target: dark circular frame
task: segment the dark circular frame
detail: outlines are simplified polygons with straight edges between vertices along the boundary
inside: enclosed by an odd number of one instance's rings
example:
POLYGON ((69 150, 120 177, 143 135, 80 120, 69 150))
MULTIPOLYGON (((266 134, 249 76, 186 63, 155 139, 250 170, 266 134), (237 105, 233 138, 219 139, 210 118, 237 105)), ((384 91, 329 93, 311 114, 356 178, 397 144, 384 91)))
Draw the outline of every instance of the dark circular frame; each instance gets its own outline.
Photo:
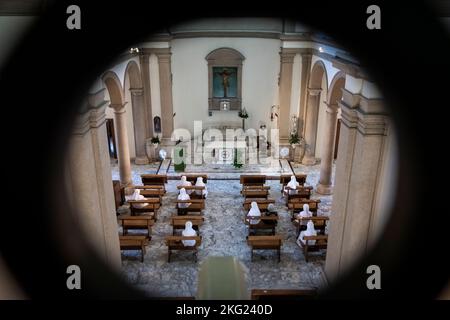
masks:
MULTIPOLYGON (((443 257, 439 245, 447 243, 443 231, 432 235, 433 247, 423 235, 424 219, 432 219, 438 224, 445 209, 435 196, 435 191, 442 182, 443 176, 428 174, 429 154, 422 146, 445 136, 445 117, 433 117, 433 126, 423 130, 423 111, 442 105, 441 97, 435 92, 445 92, 445 83, 438 75, 450 74, 448 36, 436 18, 436 13, 425 2, 377 1, 382 10, 382 30, 366 29, 366 8, 373 3, 366 1, 346 6, 338 2, 300 4, 299 10, 292 10, 291 6, 245 5, 240 3, 238 9, 223 15, 217 6, 178 2, 176 10, 183 14, 173 14, 171 3, 163 3, 157 8, 147 8, 139 1, 111 1, 105 6, 86 1, 57 1, 45 11, 1 70, 0 87, 7 106, 5 120, 17 122, 4 143, 11 155, 3 166, 21 170, 6 170, 7 178, 15 188, 27 187, 27 200, 33 207, 21 207, 23 194, 11 194, 6 200, 14 206, 2 219, 3 230, 0 234, 0 254, 27 297, 35 298, 92 298, 145 299, 149 298, 129 285, 97 257, 84 239, 62 189, 65 157, 70 131, 78 109, 95 78, 121 53, 153 32, 187 19, 221 16, 244 17, 248 16, 277 17, 296 19, 329 35, 358 58, 375 83, 379 85, 394 120, 398 134, 399 158, 397 194, 392 214, 379 241, 373 250, 318 298, 396 298, 400 295, 405 298, 435 298, 448 280, 448 258, 433 264, 427 257, 443 257), (66 267, 72 264, 80 265, 83 272, 82 290, 66 290, 66 267), (66 25, 66 7, 77 3, 82 9, 82 30, 67 30, 66 25), (382 290, 367 290, 367 265, 378 264, 382 271, 382 290), (428 42, 434 44, 433 50, 416 44, 418 34, 426 34, 428 42), (25 134, 24 144, 12 134, 25 134), (30 246, 34 247, 25 254, 20 253, 30 246), (30 160, 35 170, 28 170, 30 160), (18 164, 19 157, 25 161, 18 164), (18 227, 22 236, 17 235, 18 227)), ((437 159, 434 167, 446 165, 437 159)))

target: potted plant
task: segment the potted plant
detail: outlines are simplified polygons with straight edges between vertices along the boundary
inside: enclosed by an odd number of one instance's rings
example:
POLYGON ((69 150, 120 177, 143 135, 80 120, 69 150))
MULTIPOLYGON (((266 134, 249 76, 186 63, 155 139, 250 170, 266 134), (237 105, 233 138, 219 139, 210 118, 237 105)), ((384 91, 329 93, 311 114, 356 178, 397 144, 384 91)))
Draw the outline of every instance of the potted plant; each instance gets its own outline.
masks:
POLYGON ((177 172, 184 172, 186 167, 186 165, 184 161, 185 157, 184 156, 184 149, 179 147, 176 147, 174 151, 175 151, 174 164, 174 170, 177 172))
POLYGON ((245 108, 243 108, 239 111, 238 115, 241 119, 242 117, 242 128, 245 132, 245 118, 246 120, 249 116, 245 108))
POLYGON ((292 147, 294 150, 296 146, 300 143, 300 139, 298 135, 298 133, 294 132, 296 133, 291 133, 289 139, 289 145, 290 143, 292 147))
POLYGON ((234 154, 233 165, 236 169, 240 169, 243 165, 241 157, 241 153, 239 152, 237 148, 234 150, 234 154))
POLYGON ((160 143, 160 141, 159 136, 155 136, 157 137, 152 137, 151 140, 151 142, 155 148, 156 149, 160 143))

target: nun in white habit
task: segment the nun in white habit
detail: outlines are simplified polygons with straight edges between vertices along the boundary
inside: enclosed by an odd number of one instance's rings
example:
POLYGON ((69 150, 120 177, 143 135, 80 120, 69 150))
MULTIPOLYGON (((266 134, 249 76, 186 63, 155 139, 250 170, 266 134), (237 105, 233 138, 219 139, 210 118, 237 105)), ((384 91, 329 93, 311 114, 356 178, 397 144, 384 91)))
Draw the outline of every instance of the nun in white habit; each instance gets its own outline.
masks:
MULTIPOLYGON (((252 201, 254 202, 251 202, 251 207, 247 215, 247 216, 254 217, 259 217, 261 216, 261 212, 256 202, 252 201)), ((249 223, 252 224, 258 224, 260 221, 260 219, 248 219, 249 223)))
MULTIPOLYGON (((197 235, 196 231, 192 228, 192 223, 191 221, 187 221, 185 224, 185 228, 182 232, 182 236, 195 236, 197 235)), ((196 240, 182 240, 183 245, 186 246, 193 246, 196 244, 196 240)))
MULTIPOLYGON (((301 246, 303 246, 303 243, 305 243, 304 237, 307 236, 315 236, 317 235, 317 231, 315 230, 313 221, 311 220, 309 220, 307 224, 307 229, 303 231, 301 231, 297 240, 297 243, 301 246)), ((314 245, 316 241, 314 240, 309 240, 308 244, 313 245, 314 245)))
POLYGON ((195 190, 195 193, 198 195, 203 195, 206 199, 208 192, 206 186, 207 185, 203 182, 203 178, 201 177, 197 177, 197 178, 195 186, 206 187, 202 190, 195 190))
POLYGON ((291 179, 287 185, 286 184, 285 190, 284 190, 287 195, 297 194, 297 190, 296 190, 299 185, 300 185, 297 181, 295 176, 293 175, 292 174, 291 179), (291 190, 292 189, 294 190, 291 190))
MULTIPOLYGON (((187 194, 185 189, 183 188, 181 188, 177 199, 180 200, 190 200, 190 196, 187 194)), ((190 203, 179 203, 178 206, 180 208, 185 208, 189 207, 190 203)))
MULTIPOLYGON (((309 211, 309 206, 308 204, 304 204, 303 207, 303 211, 302 211, 296 216, 299 218, 305 218, 312 217, 312 213, 313 212, 309 211)), ((301 225, 306 225, 306 224, 305 220, 302 220, 301 225)))
MULTIPOLYGON (((135 189, 132 195, 130 196, 126 196, 126 200, 146 200, 146 198, 140 194, 140 189, 135 189)), ((136 203, 138 204, 133 204, 133 207, 138 208, 142 208, 147 206, 149 204, 143 203, 136 203)))
MULTIPOLYGON (((187 181, 187 180, 186 176, 182 176, 181 179, 180 183, 177 185, 180 186, 184 187, 189 186, 189 187, 192 186, 191 182, 187 181)), ((190 194, 192 193, 192 190, 188 190, 187 193, 190 194)))

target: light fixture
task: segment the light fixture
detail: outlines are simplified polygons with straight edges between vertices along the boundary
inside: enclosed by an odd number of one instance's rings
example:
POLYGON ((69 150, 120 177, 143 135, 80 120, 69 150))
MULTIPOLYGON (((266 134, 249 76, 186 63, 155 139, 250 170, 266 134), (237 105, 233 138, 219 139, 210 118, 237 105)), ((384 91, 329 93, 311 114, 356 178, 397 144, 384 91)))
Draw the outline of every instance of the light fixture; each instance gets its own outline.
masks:
POLYGON ((321 47, 319 47, 319 52, 322 52, 320 53, 324 52, 323 48, 321 47))
POLYGON ((139 53, 139 48, 135 47, 136 48, 130 48, 130 51, 129 49, 130 53, 139 53))

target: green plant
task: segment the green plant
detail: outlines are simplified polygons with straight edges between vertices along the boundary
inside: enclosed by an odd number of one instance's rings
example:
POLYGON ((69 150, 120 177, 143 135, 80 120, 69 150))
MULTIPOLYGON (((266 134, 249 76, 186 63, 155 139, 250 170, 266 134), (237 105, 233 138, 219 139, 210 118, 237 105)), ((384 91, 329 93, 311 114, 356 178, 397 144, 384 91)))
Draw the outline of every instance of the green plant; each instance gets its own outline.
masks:
POLYGON ((236 169, 240 169, 243 165, 242 160, 241 162, 240 152, 236 149, 235 148, 234 154, 233 165, 236 169))
POLYGON ((151 139, 151 143, 154 144, 159 144, 160 142, 159 136, 155 136, 157 137, 152 137, 151 139))
POLYGON ((247 119, 249 116, 245 108, 244 108, 240 110, 238 114, 239 117, 245 119, 247 119))
POLYGON ((300 139, 297 133, 291 133, 290 137, 289 138, 289 143, 292 144, 296 144, 300 143, 300 139))
POLYGON ((181 172, 185 171, 186 165, 184 161, 184 149, 182 148, 178 147, 173 151, 175 151, 174 164, 174 170, 177 172, 181 172))

